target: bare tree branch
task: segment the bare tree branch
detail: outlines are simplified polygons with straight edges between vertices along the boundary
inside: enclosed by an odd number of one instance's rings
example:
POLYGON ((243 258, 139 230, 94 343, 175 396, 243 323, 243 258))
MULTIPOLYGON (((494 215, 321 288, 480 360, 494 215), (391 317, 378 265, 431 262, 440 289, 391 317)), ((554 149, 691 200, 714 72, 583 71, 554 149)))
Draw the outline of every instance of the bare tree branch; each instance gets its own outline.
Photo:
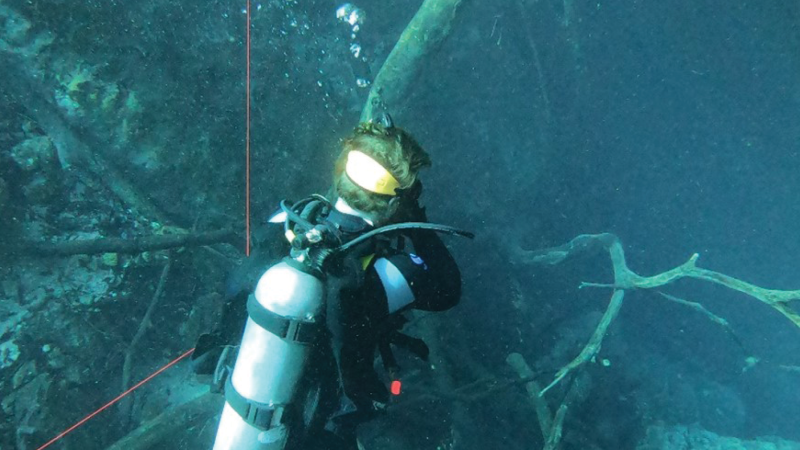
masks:
POLYGON ((228 243, 235 239, 235 231, 228 229, 202 233, 170 234, 137 237, 128 239, 114 238, 84 239, 56 242, 28 242, 21 247, 35 256, 66 256, 80 254, 120 253, 127 254, 134 254, 180 247, 201 246, 223 243, 228 243))

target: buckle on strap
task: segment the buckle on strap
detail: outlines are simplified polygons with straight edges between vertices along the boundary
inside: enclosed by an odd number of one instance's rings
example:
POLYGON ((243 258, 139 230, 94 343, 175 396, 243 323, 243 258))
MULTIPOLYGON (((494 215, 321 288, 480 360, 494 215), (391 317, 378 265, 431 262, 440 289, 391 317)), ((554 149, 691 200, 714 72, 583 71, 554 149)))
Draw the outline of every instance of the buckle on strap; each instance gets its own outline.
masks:
POLYGON ((285 406, 260 403, 246 398, 239 393, 234 387, 232 383, 232 377, 229 376, 226 383, 225 390, 225 397, 226 401, 231 407, 246 423, 257 428, 262 431, 266 431, 279 423, 282 417, 285 406))
POLYGON ((324 329, 323 324, 281 316, 263 307, 258 301, 252 293, 248 298, 247 305, 247 310, 250 317, 259 326, 282 339, 303 344, 310 344, 316 342, 318 336, 324 329))

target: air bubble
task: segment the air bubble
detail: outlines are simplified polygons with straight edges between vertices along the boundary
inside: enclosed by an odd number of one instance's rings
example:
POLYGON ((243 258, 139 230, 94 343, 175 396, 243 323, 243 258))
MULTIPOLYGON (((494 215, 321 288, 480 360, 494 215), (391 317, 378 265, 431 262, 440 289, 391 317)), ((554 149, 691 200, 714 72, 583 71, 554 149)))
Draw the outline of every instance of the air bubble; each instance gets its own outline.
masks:
POLYGON ((345 3, 339 7, 336 11, 336 17, 341 21, 345 22, 354 27, 356 27, 364 21, 364 15, 362 10, 354 5, 350 3, 345 3))

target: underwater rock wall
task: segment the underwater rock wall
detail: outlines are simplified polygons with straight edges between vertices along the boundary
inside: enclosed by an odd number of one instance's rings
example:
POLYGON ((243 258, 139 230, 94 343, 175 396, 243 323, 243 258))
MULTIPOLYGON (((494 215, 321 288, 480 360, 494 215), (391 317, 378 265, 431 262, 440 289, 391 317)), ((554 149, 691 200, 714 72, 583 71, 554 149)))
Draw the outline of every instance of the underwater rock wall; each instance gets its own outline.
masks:
MULTIPOLYGON (((6 76, 0 77, 0 265, 0 408, 5 419, 0 424, 0 448, 28 449, 47 440, 191 346, 198 335, 211 327, 223 299, 225 273, 238 263, 239 249, 204 249, 124 255, 113 253, 52 258, 28 258, 24 243, 103 238, 129 238, 174 232, 171 223, 198 230, 238 226, 243 223, 245 82, 244 19, 240 6, 221 1, 197 3, 57 1, 46 4, 14 0, 0 4, 0 68, 6 76), (165 213, 170 224, 137 210, 109 188, 116 173, 165 213), (141 323, 166 258, 173 260, 162 299, 150 324, 141 323), (130 352, 133 362, 127 385, 123 386, 123 361, 130 352), (131 350, 131 339, 141 327, 147 327, 140 345, 131 350), (95 171, 97 161, 115 171, 95 171)), ((253 10, 253 132, 252 141, 254 226, 282 199, 326 189, 339 138, 353 126, 368 92, 355 75, 349 25, 336 20, 335 9, 325 2, 268 1, 253 10)), ((103 448, 138 424, 196 392, 189 373, 178 370, 138 391, 123 408, 114 408, 70 435, 70 448, 103 448)))
MULTIPOLYGON (((111 163, 143 190, 148 188, 154 201, 177 221, 192 223, 197 220, 220 223, 239 216, 243 208, 245 89, 244 16, 238 7, 226 2, 206 2, 192 6, 145 2, 129 3, 57 2, 43 9, 27 2, 11 2, 0 11, 6 26, 1 46, 18 57, 39 92, 60 111, 62 121, 79 132, 93 154, 111 163)), ((293 173, 290 185, 298 191, 321 190, 327 182, 329 171, 306 170, 333 162, 338 138, 354 124, 368 91, 354 77, 348 29, 336 21, 330 5, 289 2, 265 2, 254 8, 252 29, 253 165, 254 202, 274 204, 286 189, 280 173, 293 173)), ((71 148, 54 139, 62 166, 69 166, 71 148)), ((10 95, 24 103, 22 89, 7 85, 10 95)))

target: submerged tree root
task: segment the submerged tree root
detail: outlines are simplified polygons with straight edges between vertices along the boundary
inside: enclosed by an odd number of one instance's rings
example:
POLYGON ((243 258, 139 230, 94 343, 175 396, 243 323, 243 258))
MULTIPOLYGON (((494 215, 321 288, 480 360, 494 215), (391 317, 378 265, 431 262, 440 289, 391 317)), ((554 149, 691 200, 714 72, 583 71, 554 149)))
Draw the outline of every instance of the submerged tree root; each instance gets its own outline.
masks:
MULTIPOLYGON (((540 396, 545 393, 571 372, 589 361, 598 353, 608 327, 617 316, 623 300, 625 291, 635 289, 651 289, 660 287, 683 278, 699 279, 722 285, 750 296, 768 305, 782 314, 800 329, 800 313, 791 308, 791 302, 800 300, 800 290, 779 290, 762 288, 730 276, 695 266, 700 254, 694 253, 687 262, 675 268, 656 275, 647 277, 636 274, 628 268, 621 243, 615 235, 608 233, 592 235, 580 235, 565 245, 538 251, 529 251, 517 250, 514 256, 521 263, 555 265, 576 254, 591 249, 599 248, 607 250, 610 254, 614 272, 614 283, 581 283, 580 288, 589 287, 604 287, 614 289, 613 295, 604 315, 591 338, 579 355, 557 373, 554 380, 541 391, 540 396)), ((671 300, 691 307, 702 312, 714 322, 727 327, 727 323, 724 319, 712 314, 699 304, 667 296, 671 300)))
POLYGON ((388 107, 394 111, 403 106, 404 100, 411 92, 425 60, 434 52, 450 33, 452 24, 462 0, 425 0, 400 37, 375 78, 366 103, 361 116, 361 121, 368 121, 384 108, 388 107))
MULTIPOLYGON (((610 254, 614 273, 614 283, 598 283, 582 282, 579 287, 597 287, 614 289, 605 312, 591 337, 578 355, 556 373, 552 382, 541 390, 536 384, 528 384, 528 390, 538 390, 538 395, 531 395, 531 402, 537 412, 546 444, 545 449, 556 449, 560 440, 562 420, 571 401, 566 398, 553 416, 542 396, 597 355, 609 327, 620 311, 626 291, 636 289, 652 289, 661 287, 683 278, 692 278, 712 282, 746 294, 766 304, 779 312, 800 329, 800 312, 792 308, 792 302, 800 301, 800 290, 779 290, 763 288, 727 275, 695 266, 700 254, 695 253, 684 264, 656 275, 647 277, 636 274, 628 268, 622 246, 617 236, 607 233, 590 235, 580 235, 563 245, 538 251, 527 251, 516 248, 512 250, 512 258, 519 263, 541 265, 556 265, 577 254, 597 249, 607 250, 610 254)), ((711 321, 723 327, 741 344, 726 320, 710 312, 699 303, 687 301, 670 295, 659 293, 666 299, 691 308, 703 314, 711 321)), ((508 361, 522 378, 530 371, 520 355, 511 355, 508 361)))

